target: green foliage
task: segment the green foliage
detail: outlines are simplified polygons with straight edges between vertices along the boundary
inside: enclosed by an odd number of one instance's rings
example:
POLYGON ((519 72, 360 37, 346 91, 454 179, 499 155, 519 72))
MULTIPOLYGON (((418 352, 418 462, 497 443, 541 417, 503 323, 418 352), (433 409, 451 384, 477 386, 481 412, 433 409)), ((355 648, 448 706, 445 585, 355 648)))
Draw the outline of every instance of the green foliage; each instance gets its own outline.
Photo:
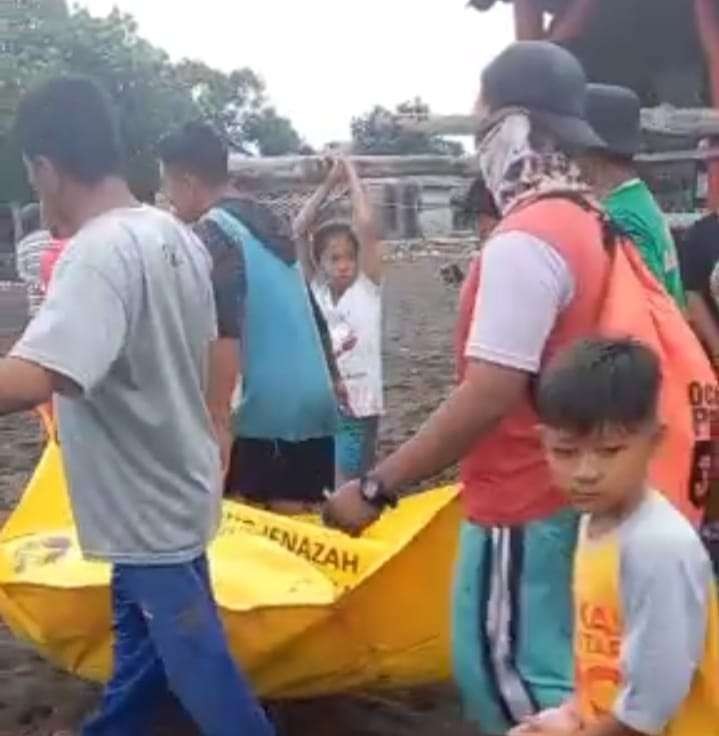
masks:
POLYGON ((209 121, 219 130, 225 133, 230 144, 237 148, 243 148, 249 141, 244 130, 248 117, 264 107, 264 87, 262 81, 252 70, 247 68, 234 71, 227 75, 210 67, 199 61, 184 60, 172 70, 175 83, 187 99, 191 100, 199 115, 209 121))
POLYGON ((231 146, 246 151, 256 150, 265 155, 278 155, 297 152, 303 143, 289 121, 281 117, 266 103, 264 83, 251 69, 245 68, 226 74, 197 61, 186 60, 174 65, 165 53, 139 36, 136 22, 131 16, 115 10, 106 18, 96 18, 80 8, 69 13, 63 0, 15 0, 14 4, 0 4, 0 49, 8 52, 0 55, 0 201, 26 198, 28 194, 17 148, 9 135, 15 110, 25 91, 45 77, 62 73, 77 73, 93 77, 106 89, 117 107, 122 133, 128 148, 128 176, 137 194, 144 198, 150 197, 159 184, 154 152, 159 138, 170 129, 191 119, 206 118, 223 132, 231 146))
MULTIPOLYGON (((460 155, 464 152, 461 144, 441 137, 403 131, 393 119, 393 113, 380 106, 375 106, 369 113, 353 119, 351 125, 354 151, 359 154, 392 155, 424 154, 447 155, 460 155)), ((429 107, 419 97, 396 106, 396 114, 413 114, 421 117, 430 113, 429 107)))
POLYGON ((256 142, 257 148, 262 156, 278 156, 290 152, 304 153, 306 147, 288 119, 277 114, 274 108, 268 107, 249 115, 244 128, 247 138, 256 142))

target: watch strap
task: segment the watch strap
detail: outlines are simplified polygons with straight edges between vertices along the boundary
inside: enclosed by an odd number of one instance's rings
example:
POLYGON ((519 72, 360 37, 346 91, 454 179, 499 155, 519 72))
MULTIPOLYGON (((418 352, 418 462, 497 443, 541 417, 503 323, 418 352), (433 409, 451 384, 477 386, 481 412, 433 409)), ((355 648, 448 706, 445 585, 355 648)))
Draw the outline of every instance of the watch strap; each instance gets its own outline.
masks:
POLYGON ((365 475, 360 480, 360 491, 363 497, 369 504, 382 511, 388 507, 395 508, 398 503, 398 499, 397 495, 387 491, 382 481, 378 478, 365 475), (369 482, 376 484, 377 488, 377 493, 371 496, 366 493, 366 487, 369 482))

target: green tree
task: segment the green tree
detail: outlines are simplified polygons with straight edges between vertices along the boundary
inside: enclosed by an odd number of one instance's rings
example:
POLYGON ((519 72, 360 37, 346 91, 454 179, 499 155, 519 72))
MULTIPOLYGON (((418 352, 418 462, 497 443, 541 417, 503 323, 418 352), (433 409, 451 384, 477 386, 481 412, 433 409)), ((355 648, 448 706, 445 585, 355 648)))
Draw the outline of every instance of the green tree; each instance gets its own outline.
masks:
POLYGON ((176 83, 194 103, 196 113, 213 124, 217 129, 224 132, 229 143, 235 148, 242 149, 247 141, 244 128, 250 116, 260 109, 264 102, 264 86, 260 78, 250 69, 242 69, 225 74, 208 66, 202 62, 194 60, 185 60, 175 67, 173 72, 176 83))
POLYGON ((301 153, 307 148, 288 118, 279 115, 273 107, 267 107, 250 115, 245 125, 244 131, 247 139, 255 143, 257 149, 262 156, 278 156, 290 153, 301 153))
POLYGON ((398 104, 394 114, 382 107, 377 105, 369 112, 362 116, 353 119, 351 125, 353 148, 356 153, 364 154, 385 155, 431 154, 442 155, 460 155, 464 152, 461 144, 441 137, 404 131, 393 118, 395 114, 429 115, 430 107, 418 97, 413 100, 398 104))
POLYGON ((20 155, 9 136, 15 110, 24 92, 33 81, 61 62, 61 56, 51 40, 67 21, 68 13, 65 0, 7 0, 0 4, 0 202, 14 199, 23 200, 30 196, 20 155))
POLYGON ((52 74, 75 73, 91 76, 106 89, 118 110, 121 129, 128 149, 128 177, 138 196, 148 199, 157 188, 158 180, 155 152, 158 139, 169 129, 188 120, 202 118, 210 120, 226 137, 229 144, 240 150, 257 150, 270 156, 297 151, 302 142, 288 120, 280 117, 267 105, 263 81, 250 69, 241 69, 225 74, 198 61, 184 61, 174 66, 165 52, 142 39, 132 16, 115 10, 106 18, 96 18, 80 8, 69 14, 63 0, 15 0, 8 11, 0 3, 0 31, 5 27, 6 51, 0 71, 4 106, 0 111, 0 137, 4 138, 0 160, 0 200, 22 199, 27 193, 17 147, 8 135, 15 109, 24 92, 36 82, 52 74))
POLYGON ((276 110, 266 103, 264 83, 253 70, 246 68, 236 70, 227 75, 211 68, 201 62, 185 60, 176 67, 175 75, 179 85, 192 97, 204 118, 212 122, 217 129, 225 133, 229 145, 236 150, 248 153, 255 151, 264 156, 276 156, 299 152, 304 144, 289 119, 277 114, 276 110))

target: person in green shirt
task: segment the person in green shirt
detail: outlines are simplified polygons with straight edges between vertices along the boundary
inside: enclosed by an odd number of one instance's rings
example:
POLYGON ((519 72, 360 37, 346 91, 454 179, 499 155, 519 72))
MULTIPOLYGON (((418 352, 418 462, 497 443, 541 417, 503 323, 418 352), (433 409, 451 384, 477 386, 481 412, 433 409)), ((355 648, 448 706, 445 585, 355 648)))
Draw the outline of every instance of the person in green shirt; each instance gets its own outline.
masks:
POLYGON ((652 193, 637 172, 634 159, 640 148, 640 101, 635 93, 626 88, 608 85, 592 84, 588 86, 587 117, 593 128, 606 143, 606 148, 593 150, 583 156, 583 168, 597 195, 602 200, 607 213, 616 225, 634 242, 648 267, 680 307, 684 309, 686 304, 676 247, 665 217, 652 193))

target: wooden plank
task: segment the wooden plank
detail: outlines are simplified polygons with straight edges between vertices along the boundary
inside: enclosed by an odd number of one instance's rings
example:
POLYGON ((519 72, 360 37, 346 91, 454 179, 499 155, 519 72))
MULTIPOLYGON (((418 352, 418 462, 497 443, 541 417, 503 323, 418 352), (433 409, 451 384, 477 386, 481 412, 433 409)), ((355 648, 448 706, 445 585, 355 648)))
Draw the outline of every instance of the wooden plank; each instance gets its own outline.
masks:
POLYGON ((690 213, 666 213, 665 216, 671 229, 682 230, 688 229, 699 220, 707 214, 703 212, 692 212, 690 213))
MULTIPOLYGON (((265 158, 249 158, 233 154, 230 158, 230 171, 233 178, 238 184, 257 188, 299 185, 317 185, 324 179, 327 169, 326 158, 318 156, 304 156, 265 158)), ((419 156, 361 156, 351 157, 360 177, 364 179, 405 179, 413 177, 441 177, 470 178, 478 174, 477 163, 475 157, 419 156)))
POLYGON ((470 178, 474 178, 468 175, 467 177, 447 176, 413 176, 400 178, 366 179, 363 180, 368 187, 379 186, 383 186, 387 184, 400 185, 413 184, 422 188, 431 189, 435 188, 440 189, 451 189, 467 187, 471 183, 470 178))
POLYGON ((719 148, 712 148, 644 153, 636 157, 636 161, 642 164, 653 165, 671 163, 678 163, 694 161, 697 162, 715 160, 719 159, 719 148))
POLYGON ((646 132, 675 136, 698 138, 719 135, 719 110, 706 108, 680 109, 669 106, 662 106, 655 108, 647 108, 642 110, 642 129, 646 132))
MULTIPOLYGON (((642 110, 642 127, 645 132, 675 136, 698 138, 713 136, 719 136, 719 110, 704 108, 679 109, 669 106, 661 106, 656 108, 647 108, 642 110)), ((395 123, 408 132, 423 133, 430 135, 473 135, 477 128, 479 119, 472 115, 429 115, 425 116, 405 115, 394 115, 393 119, 395 123)))

